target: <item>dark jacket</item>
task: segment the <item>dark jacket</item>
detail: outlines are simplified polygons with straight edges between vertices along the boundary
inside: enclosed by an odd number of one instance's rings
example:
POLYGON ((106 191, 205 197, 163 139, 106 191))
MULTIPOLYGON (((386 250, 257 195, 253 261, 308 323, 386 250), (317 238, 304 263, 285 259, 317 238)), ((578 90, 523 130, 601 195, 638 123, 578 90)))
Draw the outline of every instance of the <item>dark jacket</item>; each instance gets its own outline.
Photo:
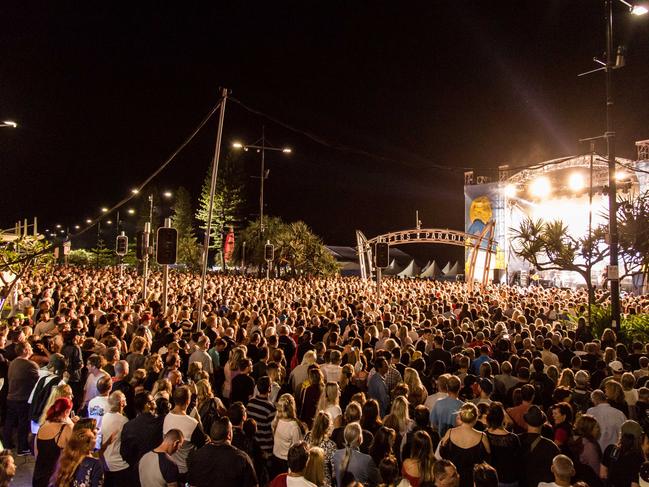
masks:
POLYGON ((164 416, 157 416, 147 413, 142 413, 135 418, 127 422, 123 427, 121 437, 120 455, 131 466, 137 465, 143 455, 157 447, 162 441, 162 432, 164 420, 164 416))

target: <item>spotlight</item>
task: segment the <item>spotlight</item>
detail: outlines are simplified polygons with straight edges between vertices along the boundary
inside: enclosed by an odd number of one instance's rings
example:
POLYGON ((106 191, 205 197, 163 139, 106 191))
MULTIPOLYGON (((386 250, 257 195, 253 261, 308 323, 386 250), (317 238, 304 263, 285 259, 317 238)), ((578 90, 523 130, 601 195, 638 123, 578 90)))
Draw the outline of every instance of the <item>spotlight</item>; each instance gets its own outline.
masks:
POLYGON ((573 192, 577 192, 583 189, 585 185, 583 176, 579 173, 574 173, 570 175, 569 180, 569 187, 573 192))
POLYGON ((532 195, 536 197, 541 198, 545 197, 550 194, 551 190, 550 180, 546 177, 540 177, 533 181, 530 187, 530 191, 532 195))
POLYGON ((508 198, 512 198, 516 196, 517 192, 517 187, 513 184, 508 184, 504 189, 504 193, 508 198))

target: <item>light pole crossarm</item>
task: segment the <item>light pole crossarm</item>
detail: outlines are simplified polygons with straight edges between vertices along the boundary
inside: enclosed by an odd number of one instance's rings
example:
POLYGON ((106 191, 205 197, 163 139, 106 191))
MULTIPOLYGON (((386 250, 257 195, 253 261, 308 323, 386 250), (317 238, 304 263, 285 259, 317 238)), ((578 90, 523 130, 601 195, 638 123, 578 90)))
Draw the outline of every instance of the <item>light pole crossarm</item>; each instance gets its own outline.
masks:
POLYGON ((280 152, 289 153, 293 151, 289 148, 283 147, 285 148, 266 146, 267 145, 262 146, 251 144, 250 145, 246 144, 241 144, 243 145, 238 145, 234 148, 253 149, 276 151, 280 152))

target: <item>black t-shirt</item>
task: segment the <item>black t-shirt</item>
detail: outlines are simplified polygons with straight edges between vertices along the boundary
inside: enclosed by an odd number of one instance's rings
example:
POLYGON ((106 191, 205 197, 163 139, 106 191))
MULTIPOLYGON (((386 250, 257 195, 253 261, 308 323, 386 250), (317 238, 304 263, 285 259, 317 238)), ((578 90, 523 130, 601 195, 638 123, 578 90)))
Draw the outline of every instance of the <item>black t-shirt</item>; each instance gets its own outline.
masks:
POLYGON ((632 482, 638 482, 638 477, 640 468, 644 461, 642 452, 634 450, 624 453, 615 445, 609 445, 604 452, 602 459, 602 464, 608 469, 607 484, 612 487, 630 487, 632 482))
POLYGON ((253 378, 248 375, 240 374, 235 377, 232 381, 230 399, 232 403, 239 401, 246 405, 254 392, 255 386, 255 382, 253 378))
POLYGON ((518 436, 521 442, 520 487, 537 487, 540 482, 553 482, 553 477, 551 470, 553 458, 560 453, 559 449, 554 442, 535 433, 524 433, 518 436))
POLYGON ((191 485, 197 487, 229 487, 233 486, 240 487, 255 487, 258 483, 256 474, 250 458, 246 453, 231 445, 224 443, 218 444, 210 443, 197 450, 190 453, 188 460, 188 480, 191 485))

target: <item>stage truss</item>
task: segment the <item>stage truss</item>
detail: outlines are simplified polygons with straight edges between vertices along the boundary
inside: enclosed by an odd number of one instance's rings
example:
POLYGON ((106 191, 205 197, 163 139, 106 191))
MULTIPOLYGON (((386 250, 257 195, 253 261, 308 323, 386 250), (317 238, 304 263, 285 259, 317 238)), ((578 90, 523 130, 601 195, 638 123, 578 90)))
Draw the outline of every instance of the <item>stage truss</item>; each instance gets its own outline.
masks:
POLYGON ((374 265, 373 248, 376 243, 381 242, 393 246, 409 244, 441 244, 459 246, 472 249, 469 253, 469 264, 468 271, 465 275, 465 280, 471 289, 474 283, 476 263, 479 252, 485 252, 485 261, 480 282, 483 286, 488 284, 492 255, 496 255, 494 235, 495 222, 491 219, 485 226, 479 235, 448 229, 439 229, 435 228, 423 229, 418 228, 387 233, 368 240, 360 230, 356 231, 358 253, 361 276, 365 280, 377 272, 374 265))

